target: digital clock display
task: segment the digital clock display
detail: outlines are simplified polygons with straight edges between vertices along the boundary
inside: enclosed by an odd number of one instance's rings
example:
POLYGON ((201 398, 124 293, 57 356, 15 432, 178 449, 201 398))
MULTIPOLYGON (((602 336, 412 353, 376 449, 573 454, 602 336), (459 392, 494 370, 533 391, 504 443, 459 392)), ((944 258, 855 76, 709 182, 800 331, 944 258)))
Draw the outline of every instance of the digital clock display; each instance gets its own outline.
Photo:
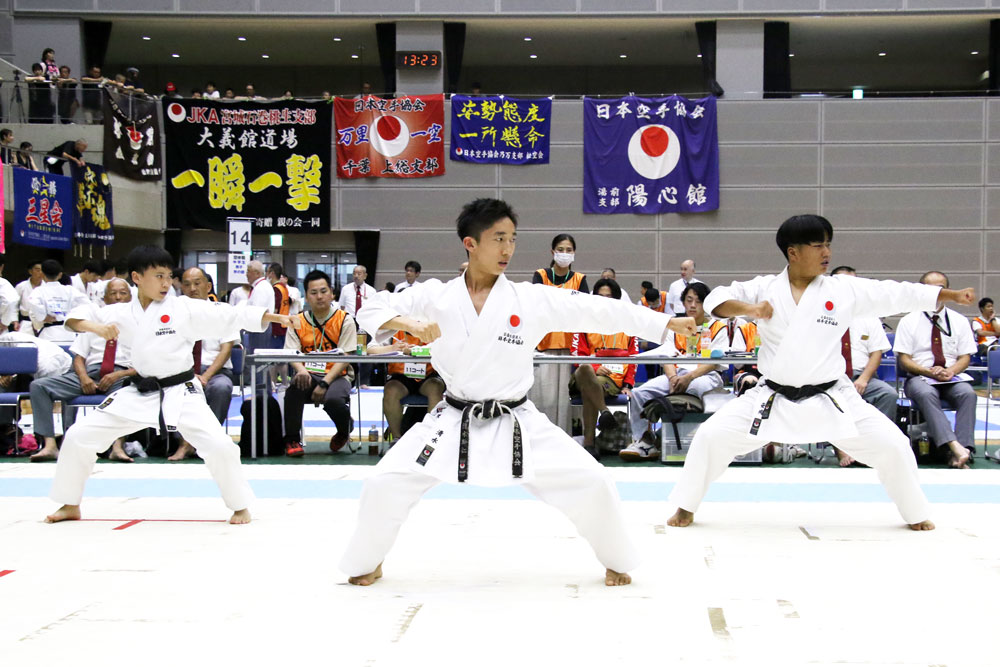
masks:
POLYGON ((441 67, 441 51, 396 51, 396 60, 397 68, 404 69, 437 69, 441 67))

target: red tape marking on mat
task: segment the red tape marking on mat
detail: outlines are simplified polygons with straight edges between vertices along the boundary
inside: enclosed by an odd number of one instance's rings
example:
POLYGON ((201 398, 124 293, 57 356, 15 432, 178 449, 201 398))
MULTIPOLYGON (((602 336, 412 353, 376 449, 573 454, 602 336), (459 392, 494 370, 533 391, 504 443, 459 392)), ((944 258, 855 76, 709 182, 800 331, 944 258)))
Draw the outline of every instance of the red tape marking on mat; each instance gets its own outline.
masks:
POLYGON ((111 530, 122 530, 143 522, 170 522, 213 523, 225 523, 225 520, 210 520, 188 519, 98 519, 82 519, 82 521, 123 523, 111 530))
POLYGON ((0 570, 0 577, 10 574, 14 572, 14 570, 0 570))
POLYGON ((132 520, 112 529, 114 530, 123 530, 137 524, 141 523, 144 520, 132 520))

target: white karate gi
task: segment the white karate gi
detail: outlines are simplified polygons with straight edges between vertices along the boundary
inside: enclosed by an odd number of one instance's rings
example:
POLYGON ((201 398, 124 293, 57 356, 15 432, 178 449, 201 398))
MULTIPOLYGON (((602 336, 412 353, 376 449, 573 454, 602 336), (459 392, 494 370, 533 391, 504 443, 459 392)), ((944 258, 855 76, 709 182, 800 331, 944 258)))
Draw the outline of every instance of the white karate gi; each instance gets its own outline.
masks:
MULTIPOLYGON (((529 283, 513 283, 500 275, 478 316, 462 276, 445 283, 432 279, 393 295, 383 290, 367 301, 358 316, 360 326, 386 341, 393 332, 379 328, 397 315, 439 324, 443 336, 431 344, 433 364, 448 386, 448 395, 463 401, 518 400, 526 395, 533 381, 532 362, 535 347, 548 332, 569 330, 611 334, 620 332, 662 342, 670 316, 615 300, 529 283)), ((479 485, 523 484, 528 491, 566 513, 606 567, 622 573, 636 566, 639 558, 622 520, 620 502, 613 482, 599 463, 528 401, 512 410, 521 425, 523 444, 523 477, 512 477, 512 418, 509 414, 486 421, 471 419, 467 482, 479 485)), ((462 411, 442 402, 419 424, 410 429, 381 460, 362 491, 357 528, 339 567, 351 577, 371 572, 383 561, 410 509, 424 493, 441 481, 456 483, 462 411)))
POLYGON ((908 525, 929 518, 929 506, 918 482, 916 463, 905 435, 885 416, 862 399, 846 375, 840 340, 855 318, 887 316, 906 311, 934 309, 940 287, 865 279, 843 275, 816 277, 795 304, 786 271, 714 289, 705 300, 704 309, 710 313, 725 301, 736 300, 752 304, 769 301, 773 308, 773 317, 757 322, 761 343, 757 365, 763 376, 757 387, 727 404, 698 428, 679 480, 670 497, 671 504, 695 513, 710 483, 723 473, 736 456, 749 452, 771 441, 793 444, 827 441, 874 469, 908 525), (836 380, 837 384, 826 392, 797 402, 775 395, 769 417, 760 420, 758 432, 751 435, 751 430, 773 391, 765 385, 765 379, 787 386, 817 385, 836 380))
POLYGON ((34 328, 39 338, 56 342, 64 342, 71 343, 76 337, 75 333, 65 328, 62 324, 71 310, 77 306, 89 303, 87 296, 74 288, 54 281, 46 281, 34 289, 29 300, 29 314, 34 328), (48 315, 55 317, 56 323, 51 326, 46 326, 45 320, 48 315))
POLYGON ((29 301, 33 291, 38 287, 33 286, 28 278, 16 284, 15 289, 20 299, 19 308, 20 314, 25 318, 29 318, 30 314, 29 309, 29 301))
POLYGON ((18 320, 18 314, 20 298, 19 294, 9 281, 0 276, 0 324, 9 327, 18 320))
MULTIPOLYGON (((140 376, 166 378, 192 369, 192 350, 195 342, 206 337, 232 339, 240 328, 261 332, 264 309, 250 306, 235 309, 229 305, 169 295, 161 301, 152 302, 144 311, 138 301, 110 305, 96 311, 96 321, 118 325, 122 344, 130 347, 132 365, 140 376)), ((93 468, 97 452, 119 437, 146 428, 159 428, 160 393, 140 394, 134 385, 113 392, 96 410, 77 422, 68 430, 61 449, 50 497, 59 504, 79 505, 85 484, 93 468)), ((162 412, 168 430, 176 430, 197 450, 219 487, 226 506, 235 511, 247 508, 253 495, 240 467, 239 448, 233 443, 207 405, 200 382, 193 380, 164 389, 162 412)), ((86 315, 87 309, 70 313, 71 320, 79 313, 86 315)))

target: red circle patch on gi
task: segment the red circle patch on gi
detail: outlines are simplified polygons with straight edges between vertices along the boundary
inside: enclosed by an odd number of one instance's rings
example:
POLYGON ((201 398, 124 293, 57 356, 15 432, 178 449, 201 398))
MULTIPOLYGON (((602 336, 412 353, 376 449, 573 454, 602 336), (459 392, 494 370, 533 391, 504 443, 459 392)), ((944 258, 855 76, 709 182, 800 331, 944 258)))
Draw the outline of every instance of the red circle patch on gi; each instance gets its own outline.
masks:
POLYGON ((828 301, 825 303, 825 307, 827 311, 831 311, 832 312, 835 308, 835 307, 832 301, 828 301))
POLYGON ((511 331, 516 331, 520 329, 521 323, 521 319, 517 314, 512 314, 509 319, 509 324, 511 331))
POLYGON ((161 316, 160 321, 165 324, 169 322, 170 320, 170 316, 165 314, 161 316))

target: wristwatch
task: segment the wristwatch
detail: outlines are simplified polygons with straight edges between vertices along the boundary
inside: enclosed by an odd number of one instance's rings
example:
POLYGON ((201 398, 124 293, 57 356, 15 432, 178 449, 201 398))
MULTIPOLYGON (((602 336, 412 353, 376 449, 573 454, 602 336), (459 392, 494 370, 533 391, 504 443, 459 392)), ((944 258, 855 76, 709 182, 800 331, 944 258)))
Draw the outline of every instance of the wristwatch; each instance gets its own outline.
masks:
POLYGON ((317 382, 318 385, 324 389, 329 389, 330 385, 330 383, 322 379, 317 382))

